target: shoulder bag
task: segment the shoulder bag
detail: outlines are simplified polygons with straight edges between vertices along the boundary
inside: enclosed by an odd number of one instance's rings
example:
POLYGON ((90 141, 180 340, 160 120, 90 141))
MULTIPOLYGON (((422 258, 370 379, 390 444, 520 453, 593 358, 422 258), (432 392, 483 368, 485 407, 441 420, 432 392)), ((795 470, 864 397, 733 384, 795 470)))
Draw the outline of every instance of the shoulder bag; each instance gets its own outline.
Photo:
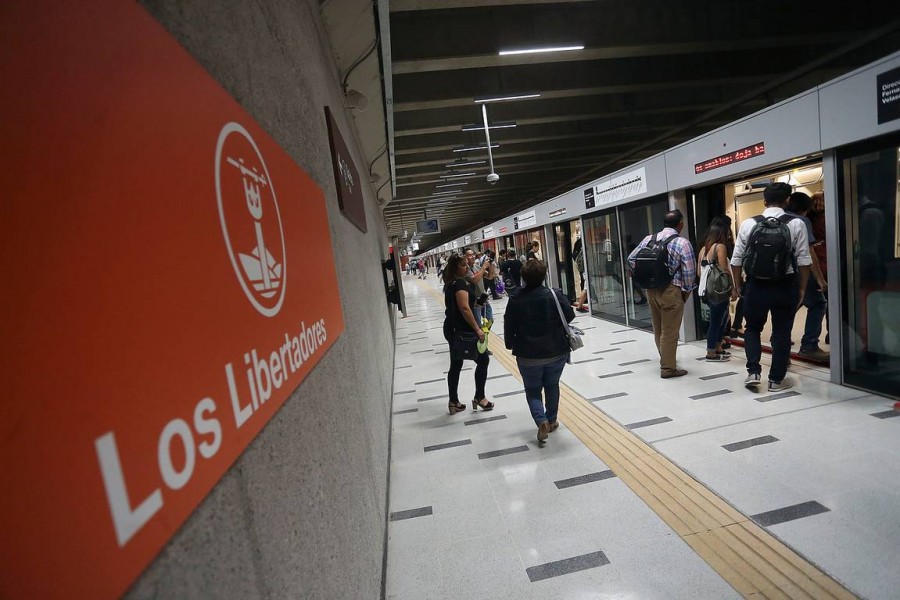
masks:
POLYGON ((564 329, 569 343, 570 350, 573 351, 583 347, 584 343, 582 337, 585 333, 578 328, 568 324, 565 318, 555 291, 551 289, 550 292, 556 305, 564 329))
POLYGON ((460 331, 455 329, 451 315, 455 313, 461 320, 461 317, 458 305, 456 305, 455 298, 452 298, 452 303, 450 307, 451 314, 445 318, 444 329, 443 334, 449 345, 451 360, 476 360, 478 355, 478 338, 475 332, 468 329, 460 331))
POLYGON ((718 265, 718 256, 716 250, 717 244, 713 244, 702 262, 705 262, 704 271, 701 275, 701 280, 700 293, 707 303, 718 304, 730 299, 733 286, 730 274, 718 265), (710 254, 714 255, 713 261, 710 261, 710 254))

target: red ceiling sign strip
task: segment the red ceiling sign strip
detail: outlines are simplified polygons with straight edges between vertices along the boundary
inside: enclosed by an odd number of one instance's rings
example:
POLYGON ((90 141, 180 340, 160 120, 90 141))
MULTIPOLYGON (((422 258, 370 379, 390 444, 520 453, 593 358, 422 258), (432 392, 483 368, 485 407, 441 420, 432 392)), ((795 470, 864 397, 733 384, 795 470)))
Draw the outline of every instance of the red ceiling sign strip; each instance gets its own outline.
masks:
POLYGON ((0 94, 3 132, 0 217, 3 351, 0 374, 6 386, 0 450, 4 480, 0 519, 5 544, 0 545, 0 598, 118 598, 155 556, 341 334, 344 328, 324 197, 320 188, 277 144, 136 2, 97 0, 88 4, 16 2, 4 8, 0 36, 4 41, 0 72, 7 93, 0 94))
POLYGON ((765 144, 761 142, 732 152, 695 164, 695 174, 699 174, 703 172, 722 167, 757 156, 765 154, 765 144))

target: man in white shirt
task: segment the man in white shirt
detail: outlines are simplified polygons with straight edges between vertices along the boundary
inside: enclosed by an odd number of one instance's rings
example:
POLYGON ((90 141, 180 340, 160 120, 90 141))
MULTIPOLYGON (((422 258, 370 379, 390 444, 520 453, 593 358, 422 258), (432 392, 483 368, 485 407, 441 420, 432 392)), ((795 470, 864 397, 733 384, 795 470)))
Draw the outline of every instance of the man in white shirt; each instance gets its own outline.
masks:
POLYGON ((792 191, 791 185, 777 181, 764 189, 765 209, 761 217, 778 219, 787 226, 790 236, 790 261, 784 261, 781 270, 758 258, 764 256, 765 249, 758 249, 751 236, 757 227, 758 217, 747 219, 740 225, 731 262, 735 286, 733 293, 734 299, 740 295, 745 263, 747 268, 747 279, 743 286, 745 329, 744 336, 748 375, 744 386, 753 391, 758 391, 761 381, 761 332, 770 313, 772 318, 772 363, 769 373, 768 391, 773 392, 790 388, 793 384, 785 378, 790 355, 791 333, 795 314, 803 299, 810 273, 811 260, 806 226, 801 220, 785 215, 784 208, 792 191), (783 271, 782 276, 771 276, 771 271, 783 271))

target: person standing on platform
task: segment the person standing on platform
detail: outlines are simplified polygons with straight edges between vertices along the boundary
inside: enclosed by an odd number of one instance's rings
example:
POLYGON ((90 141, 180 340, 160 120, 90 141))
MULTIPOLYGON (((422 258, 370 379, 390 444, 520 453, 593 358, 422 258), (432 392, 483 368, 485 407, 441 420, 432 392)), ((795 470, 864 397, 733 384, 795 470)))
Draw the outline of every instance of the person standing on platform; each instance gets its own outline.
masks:
POLYGON ((572 250, 572 254, 576 269, 579 274, 580 284, 580 291, 577 296, 574 308, 580 312, 589 312, 589 308, 586 306, 587 298, 587 292, 585 275, 584 250, 582 238, 579 234, 574 244, 572 250))
POLYGON ((722 348, 722 332, 726 325, 731 296, 720 299, 713 299, 705 292, 707 279, 714 265, 731 277, 727 247, 728 233, 722 222, 713 220, 710 225, 704 244, 698 252, 698 271, 701 273, 699 291, 702 301, 708 305, 710 314, 707 335, 706 358, 707 362, 721 362, 729 360, 731 355, 722 348))
MULTIPOLYGON (((465 278, 468 270, 466 259, 462 255, 454 254, 448 260, 443 273, 445 305, 445 317, 443 332, 445 338, 450 345, 454 331, 473 331, 481 343, 486 337, 474 314, 475 295, 465 278)), ((475 375, 475 397, 473 401, 473 410, 479 407, 486 411, 493 410, 494 404, 486 399, 485 387, 489 363, 488 352, 477 353, 475 375)), ((464 360, 451 358, 448 374, 449 412, 452 415, 465 410, 467 406, 458 400, 458 383, 464 360)))
POLYGON ((496 278, 498 273, 498 269, 495 260, 495 252, 489 249, 485 251, 482 261, 488 265, 488 268, 484 279, 486 288, 490 293, 492 299, 497 300, 501 299, 501 296, 497 293, 496 284, 496 278))
POLYGON ((695 254, 689 241, 679 235, 684 225, 683 216, 679 209, 666 212, 663 222, 664 227, 660 232, 645 237, 628 256, 628 262, 633 278, 645 291, 651 311, 651 316, 656 345, 660 356, 660 375, 663 379, 685 376, 688 370, 678 368, 676 364, 677 345, 685 304, 695 286, 696 274, 695 254))
POLYGON ((521 271, 525 287, 509 301, 504 318, 504 343, 516 358, 519 371, 522 376, 527 401, 535 424, 538 428, 537 439, 542 444, 558 426, 557 417, 560 393, 559 380, 571 353, 560 310, 569 324, 576 317, 568 300, 561 291, 543 286, 547 268, 541 260, 527 260, 521 271))
MULTIPOLYGON (((820 190, 814 193, 812 196, 813 205, 811 213, 808 215, 812 224, 813 234, 816 242, 810 244, 810 249, 815 255, 821 273, 826 283, 826 287, 822 290, 827 302, 828 298, 827 283, 828 271, 827 267, 828 265, 826 239, 825 192, 820 190)), ((825 344, 830 344, 829 324, 829 313, 826 306, 825 316, 826 332, 824 340, 825 344)))
POLYGON ((507 251, 507 258, 501 268, 501 275, 504 279, 504 283, 506 290, 507 296, 511 298, 517 293, 521 286, 521 271, 523 264, 521 260, 515 256, 515 249, 507 251))
POLYGON ((804 329, 798 354, 801 357, 822 362, 829 362, 830 354, 819 347, 823 321, 827 312, 827 299, 825 295, 827 284, 824 274, 820 267, 817 255, 814 251, 817 240, 814 233, 812 222, 808 217, 813 207, 813 199, 803 192, 794 192, 789 197, 786 213, 794 215, 802 221, 806 227, 812 262, 810 266, 810 276, 805 292, 802 305, 807 309, 804 329))
POLYGON ((792 382, 785 378, 790 356, 790 340, 795 314, 802 302, 809 277, 811 262, 806 227, 801 220, 786 214, 784 208, 793 189, 787 183, 775 182, 767 186, 764 191, 765 210, 762 214, 745 220, 740 226, 731 263, 735 290, 739 295, 743 290, 745 327, 744 336, 748 375, 744 384, 750 391, 758 391, 761 384, 761 333, 770 312, 772 319, 772 362, 769 373, 768 391, 773 392, 792 388, 792 382), (747 280, 741 285, 744 273, 747 280))

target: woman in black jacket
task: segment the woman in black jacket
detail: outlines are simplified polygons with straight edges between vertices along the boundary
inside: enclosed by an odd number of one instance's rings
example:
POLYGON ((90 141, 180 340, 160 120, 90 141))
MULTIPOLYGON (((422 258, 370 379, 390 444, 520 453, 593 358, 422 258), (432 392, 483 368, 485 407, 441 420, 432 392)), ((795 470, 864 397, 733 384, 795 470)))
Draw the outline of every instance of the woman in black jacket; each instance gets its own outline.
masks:
POLYGON ((504 317, 504 339, 506 347, 515 355, 525 389, 526 397, 535 423, 538 427, 537 440, 542 443, 558 427, 557 416, 560 392, 559 379, 569 358, 570 348, 557 304, 554 300, 555 295, 567 323, 574 319, 575 314, 568 300, 560 290, 550 290, 542 285, 547 270, 542 260, 530 259, 523 267, 521 273, 525 286, 516 296, 510 299, 504 317))

